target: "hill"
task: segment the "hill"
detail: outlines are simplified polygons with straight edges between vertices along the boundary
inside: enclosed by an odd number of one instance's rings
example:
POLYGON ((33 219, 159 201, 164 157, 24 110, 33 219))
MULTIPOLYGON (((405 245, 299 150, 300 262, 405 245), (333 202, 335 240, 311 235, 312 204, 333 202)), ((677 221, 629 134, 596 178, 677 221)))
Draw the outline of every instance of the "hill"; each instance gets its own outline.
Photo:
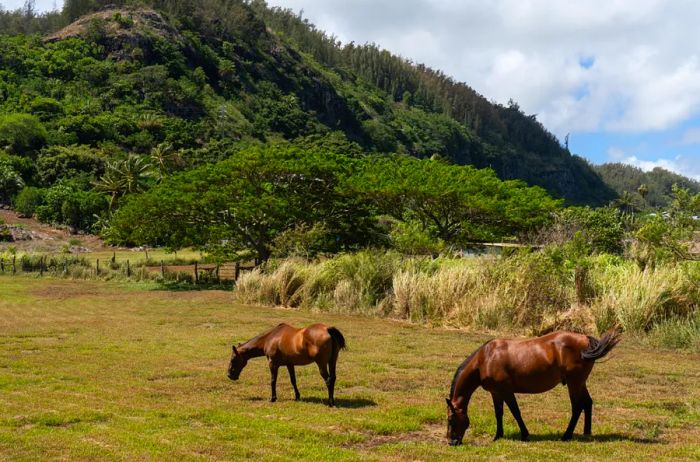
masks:
POLYGON ((619 163, 607 163, 594 168, 605 182, 620 195, 627 193, 632 200, 639 206, 647 205, 656 208, 668 206, 672 199, 672 189, 674 185, 687 189, 693 194, 700 193, 700 182, 659 167, 655 168, 651 171, 646 172, 636 167, 619 163), (639 190, 642 185, 646 186, 639 190), (640 195, 640 190, 644 196, 640 195))
POLYGON ((438 155, 458 164, 493 168, 501 179, 522 179, 572 203, 604 204, 615 196, 582 158, 573 156, 532 116, 525 116, 515 102, 506 107, 492 104, 469 87, 424 66, 415 65, 374 46, 342 46, 289 11, 269 8, 264 2, 221 1, 183 2, 155 0, 148 2, 153 8, 110 7, 94 12, 101 2, 66 2, 64 18, 78 17, 77 21, 39 41, 31 35, 3 38, 3 67, 17 70, 3 79, 2 113, 27 113, 39 118, 48 133, 42 146, 76 144, 113 152, 115 148, 144 155, 161 142, 190 151, 190 164, 215 161, 225 156, 226 147, 241 140, 296 139, 300 137, 326 137, 331 134, 348 149, 360 152, 400 152, 423 158, 438 155), (35 80, 39 75, 49 81, 41 83, 35 80))

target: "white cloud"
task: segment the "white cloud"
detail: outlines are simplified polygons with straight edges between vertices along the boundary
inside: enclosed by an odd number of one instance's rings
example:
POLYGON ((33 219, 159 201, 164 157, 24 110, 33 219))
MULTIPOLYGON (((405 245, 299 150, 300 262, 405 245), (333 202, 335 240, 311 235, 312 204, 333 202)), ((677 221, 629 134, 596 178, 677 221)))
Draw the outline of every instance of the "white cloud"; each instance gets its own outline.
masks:
POLYGON ((696 46, 700 37, 697 19, 700 15, 700 2, 692 0, 495 0, 486 2, 479 0, 268 0, 272 4, 305 11, 305 15, 321 28, 337 34, 343 41, 374 42, 404 56, 440 69, 467 83, 490 99, 503 103, 513 97, 527 113, 533 113, 558 136, 579 131, 641 132, 667 129, 700 112, 700 56, 696 46))
POLYGON ((635 166, 645 171, 650 171, 658 167, 686 176, 694 179, 700 181, 700 165, 694 160, 686 156, 677 156, 672 159, 662 158, 655 160, 646 160, 640 159, 635 156, 623 157, 619 162, 635 166))
MULTIPOLYGON (((473 87, 489 99, 505 104, 512 97, 526 113, 536 114, 545 126, 561 137, 570 132, 611 132, 638 133, 668 129, 700 113, 700 54, 696 45, 700 38, 697 20, 700 15, 700 2, 693 0, 395 0, 268 0, 268 4, 299 10, 320 28, 336 35, 344 42, 373 42, 405 57, 440 69, 473 87)), ((699 128, 687 130, 679 141, 685 144, 700 144, 699 128)), ((37 0, 37 8, 44 10, 62 6, 62 0, 37 0)), ((0 4, 9 9, 20 7, 25 0, 0 0, 0 4)))

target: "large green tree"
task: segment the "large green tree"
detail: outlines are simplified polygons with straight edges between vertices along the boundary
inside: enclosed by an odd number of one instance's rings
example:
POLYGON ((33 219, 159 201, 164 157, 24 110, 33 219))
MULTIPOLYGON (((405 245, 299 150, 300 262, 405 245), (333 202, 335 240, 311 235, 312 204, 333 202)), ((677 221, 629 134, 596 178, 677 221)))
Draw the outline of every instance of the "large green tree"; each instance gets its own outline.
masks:
POLYGON ((343 193, 342 182, 347 164, 341 156, 301 150, 290 145, 247 149, 222 162, 165 178, 163 182, 144 194, 131 197, 116 213, 107 232, 108 239, 118 243, 165 245, 175 249, 190 246, 206 246, 224 248, 230 254, 245 250, 253 251, 261 261, 270 258, 274 239, 282 233, 299 227, 322 223, 328 231, 328 248, 358 245, 370 235, 372 224, 368 210, 343 193))
POLYGON ((561 202, 553 199, 540 187, 528 187, 520 181, 500 181, 492 170, 449 164, 439 159, 421 160, 406 156, 379 156, 362 159, 358 173, 348 180, 356 192, 376 204, 378 211, 398 219, 418 219, 426 230, 434 230, 435 236, 449 243, 458 244, 512 236, 541 225, 548 221, 552 212, 560 206, 561 202))

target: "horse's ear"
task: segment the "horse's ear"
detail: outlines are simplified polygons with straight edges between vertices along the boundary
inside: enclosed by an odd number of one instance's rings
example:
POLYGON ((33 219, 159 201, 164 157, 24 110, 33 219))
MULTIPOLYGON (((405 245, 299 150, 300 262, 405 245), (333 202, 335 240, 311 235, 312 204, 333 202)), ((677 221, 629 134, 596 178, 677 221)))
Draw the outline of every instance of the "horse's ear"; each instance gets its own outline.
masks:
POLYGON ((232 346, 233 353, 237 356, 240 354, 238 352, 235 345, 232 346))

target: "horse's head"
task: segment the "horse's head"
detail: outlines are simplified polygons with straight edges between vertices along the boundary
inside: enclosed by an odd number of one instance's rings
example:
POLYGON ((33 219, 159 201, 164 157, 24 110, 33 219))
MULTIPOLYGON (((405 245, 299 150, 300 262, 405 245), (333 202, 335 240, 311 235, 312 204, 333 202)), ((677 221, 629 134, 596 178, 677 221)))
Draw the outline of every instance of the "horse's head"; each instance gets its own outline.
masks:
POLYGON ((227 374, 230 380, 238 380, 239 377, 242 370, 247 364, 247 360, 241 355, 238 353, 235 344, 232 348, 232 354, 229 365, 227 374))
POLYGON ((455 408, 451 401, 448 397, 446 400, 447 404, 447 438, 450 446, 457 446, 462 444, 463 437, 470 424, 470 422, 466 410, 455 408))

